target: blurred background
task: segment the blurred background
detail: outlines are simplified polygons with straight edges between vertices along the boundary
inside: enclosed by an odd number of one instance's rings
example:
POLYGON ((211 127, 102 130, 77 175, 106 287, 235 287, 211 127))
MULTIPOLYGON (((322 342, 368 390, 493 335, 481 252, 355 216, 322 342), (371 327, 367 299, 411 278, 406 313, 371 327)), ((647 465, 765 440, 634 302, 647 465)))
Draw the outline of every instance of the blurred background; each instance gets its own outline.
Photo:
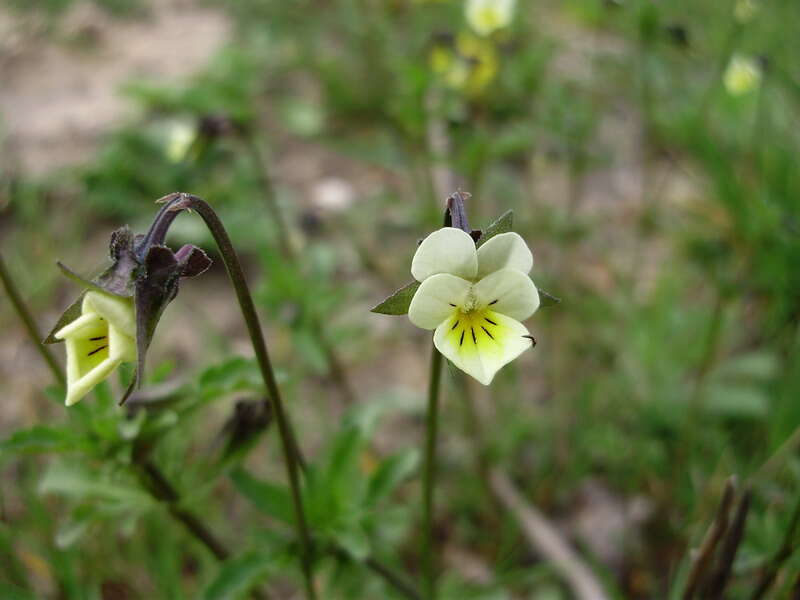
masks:
MULTIPOLYGON (((445 197, 457 189, 470 193, 470 225, 483 229, 508 209, 534 254, 533 280, 562 302, 542 309, 526 324, 539 342, 484 389, 449 368, 444 377, 436 519, 443 598, 573 598, 562 574, 528 544, 512 514, 499 508, 484 477, 487 464, 501 469, 588 566, 612 598, 679 598, 690 568, 690 548, 699 546, 730 474, 751 490, 750 509, 726 597, 748 599, 769 558, 789 543, 770 593, 776 598, 798 597, 793 512, 800 490, 800 172, 796 163, 800 150, 800 4, 770 0, 602 0, 462 2, 458 0, 94 0, 6 0, 0 9, 0 254, 44 333, 80 290, 58 273, 56 259, 90 277, 106 266, 108 236, 123 223, 142 233, 156 212, 155 199, 177 190, 199 194, 217 208, 243 258, 299 439, 319 475, 307 498, 315 532, 347 553, 321 559, 318 581, 323 598, 401 598, 360 564, 367 555, 379 556, 401 572, 418 573, 419 476, 430 336, 400 317, 371 314, 368 309, 410 281, 410 261, 419 239, 440 225, 445 197)), ((283 473, 277 438, 257 402, 263 394, 243 324, 211 239, 197 216, 181 216, 171 231, 171 246, 191 242, 208 249, 216 263, 207 275, 184 282, 178 299, 167 309, 149 355, 148 386, 125 410, 115 404, 129 371, 70 410, 4 294, 0 308, 0 596, 4 598, 234 598, 258 582, 276 598, 301 597, 291 529, 281 522, 283 473), (142 452, 151 457, 234 556, 221 565, 150 495, 133 467, 142 452)))

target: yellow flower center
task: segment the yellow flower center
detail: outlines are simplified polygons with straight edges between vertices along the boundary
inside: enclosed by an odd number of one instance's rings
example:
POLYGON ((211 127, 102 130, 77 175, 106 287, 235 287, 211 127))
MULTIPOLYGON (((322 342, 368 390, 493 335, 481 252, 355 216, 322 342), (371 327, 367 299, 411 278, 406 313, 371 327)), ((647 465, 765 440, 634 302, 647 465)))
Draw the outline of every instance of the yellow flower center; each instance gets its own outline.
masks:
POLYGON ((487 307, 475 308, 458 307, 454 311, 447 324, 448 331, 447 336, 452 343, 459 348, 459 352, 478 350, 486 351, 499 346, 506 335, 506 329, 501 323, 502 317, 487 307))

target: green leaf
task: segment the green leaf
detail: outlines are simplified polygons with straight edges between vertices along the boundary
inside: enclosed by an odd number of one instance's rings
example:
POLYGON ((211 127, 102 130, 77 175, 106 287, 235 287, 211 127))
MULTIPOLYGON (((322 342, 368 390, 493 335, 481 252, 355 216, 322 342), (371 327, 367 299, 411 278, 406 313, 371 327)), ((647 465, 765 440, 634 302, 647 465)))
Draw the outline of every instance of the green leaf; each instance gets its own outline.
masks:
POLYGON ((288 490, 284 487, 265 481, 256 479, 244 470, 238 469, 231 473, 230 477, 236 489, 240 493, 264 513, 283 522, 291 524, 294 520, 293 506, 288 490))
POLYGON ((0 452, 28 453, 61 452, 83 450, 87 448, 88 444, 85 440, 70 431, 41 425, 37 425, 32 428, 15 432, 8 438, 0 442, 0 452))
POLYGON ((232 600, 241 598, 263 578, 270 566, 269 557, 258 551, 250 551, 240 556, 224 561, 217 575, 205 590, 204 598, 208 600, 232 600))
POLYGON ((537 289, 540 297, 540 308, 544 308, 556 305, 560 303, 561 299, 554 296, 543 290, 537 289))
POLYGON ((105 503, 108 508, 123 510, 141 511, 152 507, 154 503, 150 496, 139 488, 134 482, 119 478, 110 479, 104 478, 104 474, 96 472, 80 465, 62 462, 52 464, 46 471, 39 484, 39 492, 43 494, 53 493, 79 500, 88 499, 105 503))
POLYGON ((419 452, 417 448, 412 448, 383 460, 370 479, 367 494, 367 504, 374 504, 388 495, 405 479, 415 471, 419 462, 419 452))
POLYGON ((358 524, 353 524, 353 526, 337 530, 333 532, 333 537, 344 550, 354 559, 358 561, 364 561, 368 556, 370 552, 370 540, 364 529, 358 524))
POLYGON ((729 382, 759 381, 766 382, 776 376, 780 369, 780 365, 777 355, 768 352, 758 351, 731 358, 717 368, 713 374, 714 378, 725 379, 729 382))
POLYGON ((40 597, 32 591, 25 590, 7 582, 0 581, 0 598, 8 600, 35 600, 40 597))
POLYGON ((479 247, 493 237, 500 234, 509 232, 513 230, 513 210, 509 210, 504 213, 496 220, 485 229, 482 235, 476 243, 476 247, 479 247))
POLYGON ((339 433, 330 452, 330 459, 327 471, 327 478, 332 484, 340 481, 350 473, 356 465, 363 441, 360 430, 353 428, 339 433))
POLYGON ((403 315, 408 313, 409 306, 415 294, 421 283, 416 281, 413 281, 395 292, 376 306, 371 309, 371 312, 389 315, 403 315))
POLYGON ((766 394, 759 388, 740 385, 733 386, 725 385, 713 385, 705 402, 704 407, 707 412, 720 417, 752 419, 762 419, 768 414, 769 400, 766 394))

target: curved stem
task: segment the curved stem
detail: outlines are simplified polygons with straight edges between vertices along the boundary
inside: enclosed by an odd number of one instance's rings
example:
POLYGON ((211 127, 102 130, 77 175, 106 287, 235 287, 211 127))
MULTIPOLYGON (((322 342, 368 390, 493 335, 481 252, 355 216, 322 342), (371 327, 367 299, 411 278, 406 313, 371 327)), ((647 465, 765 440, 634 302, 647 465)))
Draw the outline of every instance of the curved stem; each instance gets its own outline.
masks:
POLYGON ((423 588, 426 598, 433 600, 436 595, 436 572, 433 554, 433 505, 436 474, 436 465, 435 460, 438 425, 438 415, 439 393, 441 376, 442 354, 433 346, 431 356, 426 427, 425 459, 423 481, 423 503, 422 550, 423 588))
POLYGON ((63 370, 51 352, 42 342, 42 337, 30 312, 18 291, 14 282, 6 266, 0 253, 0 279, 7 293, 13 307, 23 324, 32 342, 50 369, 57 382, 63 387, 67 383, 63 370))
POLYGON ((240 261, 223 224, 211 206, 199 197, 188 194, 182 194, 182 200, 172 205, 171 209, 177 211, 187 209, 196 211, 204 221, 211 233, 219 249, 229 277, 235 291, 268 395, 271 399, 282 445, 295 513, 295 523, 301 546, 301 564, 304 576, 307 598, 312 599, 316 598, 312 577, 313 548, 303 506, 299 475, 299 453, 283 403, 265 343, 262 330, 240 261))

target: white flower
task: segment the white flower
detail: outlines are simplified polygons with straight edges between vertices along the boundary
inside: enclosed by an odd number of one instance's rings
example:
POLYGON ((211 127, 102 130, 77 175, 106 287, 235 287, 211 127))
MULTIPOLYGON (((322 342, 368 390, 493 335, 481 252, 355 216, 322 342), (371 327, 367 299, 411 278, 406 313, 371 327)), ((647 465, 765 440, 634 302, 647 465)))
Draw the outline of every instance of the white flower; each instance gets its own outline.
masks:
POLYGON ((135 361, 137 356, 135 319, 132 300, 96 291, 87 291, 82 300, 81 316, 53 334, 56 338, 65 340, 67 353, 67 386, 66 405, 70 406, 78 402, 99 383, 108 377, 123 361, 135 361))
POLYGON ((729 94, 736 96, 742 96, 754 90, 759 86, 761 78, 761 70, 756 60, 750 57, 737 54, 732 57, 728 65, 724 74, 724 85, 729 94))
POLYGON ((515 0, 467 0, 465 11, 466 20, 475 32, 483 36, 491 35, 494 31, 504 28, 510 24, 513 16, 515 0))
POLYGON ((433 233, 422 242, 413 258, 411 272, 415 279, 421 283, 410 304, 408 314, 412 323, 424 329, 435 329, 434 342, 436 348, 456 366, 485 385, 490 384, 497 371, 533 345, 528 331, 520 321, 528 318, 538 309, 540 302, 538 291, 528 275, 533 265, 532 253, 517 233, 505 233, 494 236, 476 250, 474 240, 461 229, 446 227, 433 233))

